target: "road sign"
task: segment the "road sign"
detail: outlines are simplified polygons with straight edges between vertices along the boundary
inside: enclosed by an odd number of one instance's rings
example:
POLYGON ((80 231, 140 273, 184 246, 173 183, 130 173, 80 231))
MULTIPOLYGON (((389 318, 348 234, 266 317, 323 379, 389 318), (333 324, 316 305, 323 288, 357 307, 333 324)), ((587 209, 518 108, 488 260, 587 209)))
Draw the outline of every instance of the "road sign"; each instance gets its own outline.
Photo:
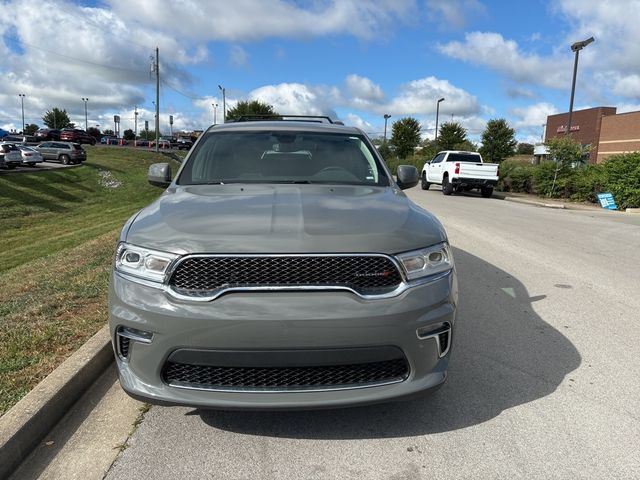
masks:
POLYGON ((617 206, 613 197, 612 193, 601 193, 597 194, 598 199, 602 208, 604 208, 612 210, 617 210, 617 206))

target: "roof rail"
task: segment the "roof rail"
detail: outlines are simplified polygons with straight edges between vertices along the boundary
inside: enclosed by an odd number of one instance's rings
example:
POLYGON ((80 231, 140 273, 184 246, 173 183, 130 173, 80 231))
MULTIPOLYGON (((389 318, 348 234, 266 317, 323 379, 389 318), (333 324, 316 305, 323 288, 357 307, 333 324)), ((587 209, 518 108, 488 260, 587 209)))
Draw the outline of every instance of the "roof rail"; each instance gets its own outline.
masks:
POLYGON ((343 122, 332 120, 329 116, 313 115, 267 115, 258 114, 254 115, 243 115, 235 119, 228 119, 227 122, 265 121, 285 121, 290 120, 317 123, 326 123, 343 125, 343 122))

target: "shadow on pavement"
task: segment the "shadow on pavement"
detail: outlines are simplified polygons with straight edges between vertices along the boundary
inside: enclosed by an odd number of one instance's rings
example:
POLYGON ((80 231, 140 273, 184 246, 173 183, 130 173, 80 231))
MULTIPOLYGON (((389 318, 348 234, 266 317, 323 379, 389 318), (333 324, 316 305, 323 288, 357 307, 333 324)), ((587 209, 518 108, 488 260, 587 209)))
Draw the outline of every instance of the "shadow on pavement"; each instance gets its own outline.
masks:
POLYGON ((581 364, 581 358, 577 350, 564 335, 549 325, 533 311, 532 303, 544 299, 545 295, 531 297, 522 284, 508 273, 462 250, 454 249, 460 287, 460 296, 457 325, 447 383, 433 395, 419 400, 337 410, 278 412, 191 411, 187 414, 198 414, 206 424, 219 429, 240 433, 288 438, 336 439, 380 438, 414 436, 459 429, 486 422, 512 407, 534 401, 553 393, 567 375, 581 364))

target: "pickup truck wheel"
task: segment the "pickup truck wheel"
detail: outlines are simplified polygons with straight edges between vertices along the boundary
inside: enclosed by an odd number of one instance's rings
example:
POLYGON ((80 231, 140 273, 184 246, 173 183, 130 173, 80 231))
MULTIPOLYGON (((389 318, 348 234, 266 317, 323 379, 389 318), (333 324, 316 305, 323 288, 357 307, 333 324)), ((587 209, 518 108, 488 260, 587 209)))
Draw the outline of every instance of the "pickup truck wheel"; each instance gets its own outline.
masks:
POLYGON ((421 180, 421 189, 424 190, 429 190, 430 186, 430 184, 426 179, 426 173, 423 172, 421 180))
POLYGON ((59 157, 59 158, 61 162, 65 165, 70 165, 71 163, 70 157, 68 155, 64 154, 59 157))
POLYGON ((493 187, 484 187, 481 189, 481 193, 482 197, 486 198, 490 198, 492 196, 493 192, 493 187))
POLYGON ((447 176, 444 176, 442 182, 442 193, 447 196, 452 194, 453 192, 454 186, 449 181, 447 176))

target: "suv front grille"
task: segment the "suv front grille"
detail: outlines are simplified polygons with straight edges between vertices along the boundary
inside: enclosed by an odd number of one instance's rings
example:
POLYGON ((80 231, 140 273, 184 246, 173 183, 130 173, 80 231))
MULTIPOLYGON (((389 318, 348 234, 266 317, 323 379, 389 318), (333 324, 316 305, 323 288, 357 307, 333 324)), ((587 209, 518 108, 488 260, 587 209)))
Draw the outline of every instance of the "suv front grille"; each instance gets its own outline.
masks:
POLYGON ((405 358, 398 358, 389 360, 367 363, 339 365, 284 367, 242 367, 212 366, 167 362, 163 371, 163 378, 166 383, 173 386, 212 390, 228 390, 261 391, 327 389, 354 388, 400 382, 408 378, 409 368, 405 358))
POLYGON ((175 291, 183 295, 200 296, 234 288, 269 287, 303 287, 307 286, 351 289, 362 295, 370 295, 383 294, 394 290, 402 281, 398 268, 389 257, 378 255, 331 255, 313 256, 276 255, 272 256, 205 256, 189 257, 180 262, 171 277, 169 283, 175 291))

